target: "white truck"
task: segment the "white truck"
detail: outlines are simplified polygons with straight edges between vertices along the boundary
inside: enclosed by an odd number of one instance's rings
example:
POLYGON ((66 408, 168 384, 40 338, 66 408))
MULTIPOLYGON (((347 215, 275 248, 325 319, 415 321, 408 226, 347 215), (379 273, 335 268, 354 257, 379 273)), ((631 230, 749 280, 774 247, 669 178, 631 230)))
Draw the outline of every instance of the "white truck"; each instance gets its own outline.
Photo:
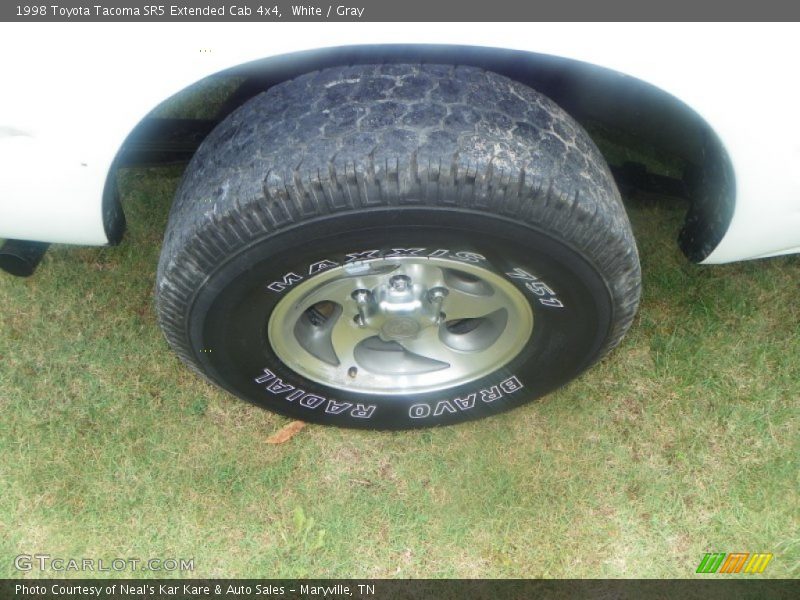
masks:
POLYGON ((800 85, 794 71, 800 47, 797 24, 466 24, 284 23, 278 24, 0 23, 3 90, 0 99, 0 267, 17 275, 31 275, 48 244, 115 245, 124 233, 124 216, 116 196, 116 168, 142 160, 185 158, 189 162, 169 216, 156 283, 156 312, 169 344, 191 368, 241 398, 297 419, 348 427, 399 429, 448 424, 490 415, 530 401, 574 378, 619 343, 634 317, 641 291, 637 249, 616 183, 621 179, 646 187, 666 187, 691 202, 678 242, 690 261, 711 264, 800 252, 800 85), (681 161, 680 177, 650 172, 645 165, 609 165, 584 127, 588 122, 631 134, 681 161), (158 104, 201 79, 226 76, 239 82, 214 120, 156 119, 158 104))

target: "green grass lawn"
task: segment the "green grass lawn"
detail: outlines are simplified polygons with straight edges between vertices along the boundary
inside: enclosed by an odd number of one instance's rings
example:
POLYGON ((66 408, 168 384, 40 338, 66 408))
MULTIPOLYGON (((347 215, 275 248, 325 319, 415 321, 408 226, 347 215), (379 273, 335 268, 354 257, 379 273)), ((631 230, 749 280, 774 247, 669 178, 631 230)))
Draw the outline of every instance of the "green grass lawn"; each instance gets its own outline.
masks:
POLYGON ((267 445, 264 440, 289 420, 246 404, 204 383, 172 356, 155 323, 151 291, 169 203, 180 176, 179 168, 123 171, 120 182, 130 230, 119 248, 52 248, 32 279, 0 278, 0 577, 18 577, 12 561, 16 555, 42 553, 64 558, 194 558, 194 577, 691 577, 705 552, 772 552, 775 556, 762 577, 797 577, 800 539, 798 528, 798 400, 800 396, 800 258, 792 257, 713 267, 688 265, 673 242, 686 207, 659 200, 628 203, 644 264, 644 296, 639 316, 623 344, 600 364, 566 388, 524 408, 488 420, 422 432, 374 433, 308 426, 286 445, 267 445))

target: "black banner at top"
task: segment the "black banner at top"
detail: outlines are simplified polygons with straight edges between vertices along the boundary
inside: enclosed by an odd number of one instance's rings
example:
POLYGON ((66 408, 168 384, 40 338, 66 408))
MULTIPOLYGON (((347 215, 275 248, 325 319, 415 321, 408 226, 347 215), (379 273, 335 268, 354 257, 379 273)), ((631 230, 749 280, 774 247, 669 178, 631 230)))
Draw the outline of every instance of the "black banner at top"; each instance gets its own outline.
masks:
POLYGON ((80 0, 13 0, 0 6, 0 21, 29 22, 264 22, 464 22, 543 21, 783 21, 800 19, 800 3, 783 0, 761 0, 757 2, 706 0, 454 0, 343 0, 339 2, 268 0, 171 0, 161 3, 157 0, 144 1, 80 0))

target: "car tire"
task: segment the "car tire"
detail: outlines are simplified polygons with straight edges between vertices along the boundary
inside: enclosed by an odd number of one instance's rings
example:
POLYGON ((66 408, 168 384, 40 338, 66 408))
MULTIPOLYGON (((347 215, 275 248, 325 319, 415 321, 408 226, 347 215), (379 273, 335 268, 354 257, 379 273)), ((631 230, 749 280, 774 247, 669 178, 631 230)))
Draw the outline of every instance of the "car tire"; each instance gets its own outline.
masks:
POLYGON ((631 324, 641 295, 639 261, 630 225, 608 167, 584 130, 546 96, 503 76, 472 67, 391 64, 338 67, 308 74, 272 87, 231 113, 205 140, 187 168, 172 207, 157 274, 156 303, 159 322, 171 347, 191 368, 237 396, 265 408, 304 421, 357 428, 404 429, 449 424, 488 416, 522 405, 570 381, 617 344, 631 324))

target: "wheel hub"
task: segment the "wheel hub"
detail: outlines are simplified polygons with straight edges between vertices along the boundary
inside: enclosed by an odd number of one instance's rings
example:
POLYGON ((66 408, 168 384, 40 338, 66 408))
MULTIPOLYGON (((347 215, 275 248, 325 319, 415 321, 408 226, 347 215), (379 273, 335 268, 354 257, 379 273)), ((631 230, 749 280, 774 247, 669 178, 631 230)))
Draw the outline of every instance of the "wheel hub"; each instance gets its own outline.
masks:
POLYGON ((453 260, 437 258, 400 258, 375 260, 331 269, 297 286, 278 303, 268 322, 268 337, 273 350, 285 364, 307 378, 332 387, 367 393, 400 394, 438 390, 479 378, 505 365, 519 353, 530 337, 533 325, 533 314, 525 297, 507 280, 485 268, 453 260))
POLYGON ((437 326, 442 322, 441 304, 449 292, 446 287, 435 287, 429 290, 424 282, 416 283, 407 275, 399 274, 389 277, 387 282, 382 283, 373 289, 356 289, 351 295, 357 312, 354 317, 355 323, 363 329, 371 329, 384 341, 415 339, 424 328, 437 326))

